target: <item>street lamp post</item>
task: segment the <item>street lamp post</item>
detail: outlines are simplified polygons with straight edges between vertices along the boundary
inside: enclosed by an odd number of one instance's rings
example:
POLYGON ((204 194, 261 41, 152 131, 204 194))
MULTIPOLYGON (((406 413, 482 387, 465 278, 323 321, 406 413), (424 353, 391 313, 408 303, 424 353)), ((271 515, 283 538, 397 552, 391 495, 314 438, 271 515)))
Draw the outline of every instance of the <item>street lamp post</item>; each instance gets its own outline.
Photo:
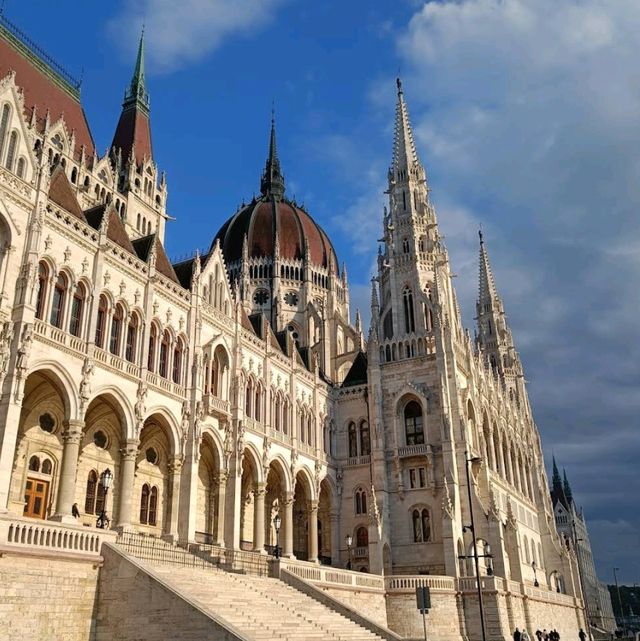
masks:
POLYGON ((274 551, 274 556, 277 560, 280 558, 279 535, 281 524, 281 518, 279 514, 276 514, 274 517, 273 522, 276 534, 276 545, 274 551))
POLYGON ((537 579, 537 578, 536 570, 537 568, 535 560, 531 563, 534 574, 534 587, 539 587, 539 583, 537 579))
POLYGON ((113 475, 109 468, 106 468, 100 476, 100 484, 104 490, 102 509, 100 514, 96 522, 96 527, 102 529, 108 528, 110 522, 107 516, 106 509, 108 491, 111 485, 113 479, 113 475))
POLYGON ((352 544, 353 540, 351 534, 347 534, 345 538, 347 546, 348 552, 348 558, 347 569, 350 570, 352 569, 352 544))
MULTIPOLYGON (((470 529, 472 533, 472 546, 476 577, 481 626, 482 640, 486 641, 486 631, 482 591, 481 581, 479 569, 479 557, 477 547, 477 542, 474 517, 472 500, 471 483, 471 477, 469 467, 472 463, 480 462, 482 459, 479 457, 468 458, 468 451, 464 452, 469 506, 470 522, 469 526, 463 527, 463 531, 470 529)), ((487 552, 485 545, 485 553, 481 556, 491 558, 490 550, 487 552)))
POLYGON ((619 571, 619 568, 615 567, 613 569, 614 578, 619 606, 621 621, 623 629, 623 636, 626 632, 625 627, 625 619, 623 609, 618 581, 617 576, 617 571, 619 571))

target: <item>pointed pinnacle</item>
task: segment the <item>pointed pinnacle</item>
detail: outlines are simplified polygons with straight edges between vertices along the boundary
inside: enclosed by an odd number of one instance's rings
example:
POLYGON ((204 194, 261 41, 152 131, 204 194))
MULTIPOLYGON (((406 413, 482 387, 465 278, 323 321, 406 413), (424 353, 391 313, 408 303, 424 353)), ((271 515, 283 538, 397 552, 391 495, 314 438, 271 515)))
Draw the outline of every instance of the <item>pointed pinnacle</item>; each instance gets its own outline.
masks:
POLYGON ((417 166, 421 167, 416 149, 407 106, 405 101, 400 79, 398 78, 396 82, 398 87, 394 135, 394 142, 392 164, 392 171, 397 179, 400 171, 408 174, 409 170, 417 166))

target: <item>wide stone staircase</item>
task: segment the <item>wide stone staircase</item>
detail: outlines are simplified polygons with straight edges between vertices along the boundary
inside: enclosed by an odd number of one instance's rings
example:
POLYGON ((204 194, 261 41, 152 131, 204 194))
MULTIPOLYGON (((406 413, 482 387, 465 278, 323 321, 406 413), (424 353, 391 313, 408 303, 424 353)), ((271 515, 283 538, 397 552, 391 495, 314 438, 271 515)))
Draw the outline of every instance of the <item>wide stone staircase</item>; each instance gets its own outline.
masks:
POLYGON ((130 539, 119 546, 126 553, 133 556, 142 567, 147 568, 150 574, 190 601, 240 632, 246 640, 263 641, 280 639, 290 641, 371 641, 389 638, 383 629, 377 634, 324 604, 286 584, 278 578, 233 573, 223 570, 199 556, 161 541, 146 542, 139 539, 130 539))

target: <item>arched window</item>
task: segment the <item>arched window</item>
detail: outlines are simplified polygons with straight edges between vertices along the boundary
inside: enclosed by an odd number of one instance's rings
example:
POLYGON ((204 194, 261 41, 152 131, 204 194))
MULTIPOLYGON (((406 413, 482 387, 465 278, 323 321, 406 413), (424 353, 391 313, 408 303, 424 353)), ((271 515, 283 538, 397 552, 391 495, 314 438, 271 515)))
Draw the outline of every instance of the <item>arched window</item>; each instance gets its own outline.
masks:
POLYGON ((16 131, 12 131, 10 135, 5 165, 8 170, 12 171, 15 160, 16 153, 18 141, 18 135, 16 131))
POLYGON ((245 416, 251 416, 251 406, 253 395, 253 387, 252 380, 248 379, 246 384, 245 403, 245 416))
POLYGON ((156 325, 152 323, 150 330, 148 356, 147 369, 152 372, 155 371, 155 357, 157 338, 157 330, 156 325))
POLYGON ((147 524, 148 522, 149 505, 150 491, 149 485, 145 483, 142 488, 141 494, 140 507, 140 524, 147 524))
POLYGON ((158 494, 158 490, 156 486, 151 488, 149 499, 148 520, 149 525, 155 526, 157 522, 157 512, 158 494))
POLYGON ((61 327, 63 318, 64 305, 66 296, 67 282, 66 276, 61 272, 57 277, 53 293, 50 320, 51 324, 56 327, 61 327))
POLYGON ((138 330, 138 319, 137 314, 133 313, 130 318, 127 327, 125 351, 125 357, 128 362, 134 363, 136 360, 137 334, 138 330))
POLYGON ((28 467, 30 471, 39 472, 40 470, 40 461, 39 457, 34 455, 30 458, 28 467))
POLYGON ((71 174, 70 179, 73 184, 76 184, 78 175, 77 168, 74 167, 71 172, 71 174))
POLYGON ((85 500, 85 513, 90 514, 100 514, 104 508, 104 501, 105 497, 104 488, 99 482, 99 478, 98 473, 94 470, 90 470, 87 480, 85 500))
POLYGON ((299 409, 299 437, 301 442, 304 443, 306 442, 305 418, 304 409, 299 409))
MULTIPOLYGON (((383 322, 383 336, 385 340, 393 337, 393 316, 391 311, 388 311, 384 317, 383 322)), ((390 355, 387 361, 391 360, 390 355)))
POLYGON ((404 238, 402 242, 403 253, 408 254, 409 252, 409 240, 406 238, 404 238))
POLYGON ((141 221, 141 217, 140 213, 137 214, 136 225, 136 229, 139 230, 140 230, 141 221))
POLYGON ((219 397, 218 387, 218 383, 220 378, 220 371, 219 373, 220 363, 218 355, 217 349, 213 356, 211 372, 210 393, 214 395, 219 397))
POLYGON ((261 399, 262 395, 261 392, 261 388, 257 384, 255 394, 254 413, 254 417, 256 421, 261 421, 261 399))
POLYGON ((107 311, 107 298, 102 294, 99 299, 99 303, 97 317, 95 339, 95 343, 97 346, 102 348, 104 345, 104 338, 106 325, 107 311))
POLYGON ((356 426, 354 422, 350 422, 348 426, 348 437, 349 457, 355 457, 358 455, 357 450, 357 435, 356 426))
POLYGON ((170 338, 168 330, 165 330, 163 334, 160 346, 159 361, 159 373, 163 378, 167 378, 167 368, 168 364, 169 348, 170 338))
POLYGON ((415 331, 414 311, 413 296, 411 291, 408 288, 403 291, 403 303, 405 323, 405 332, 410 333, 415 331))
POLYGON ((69 325, 69 333, 77 337, 81 336, 85 296, 85 290, 84 286, 79 282, 74 291, 71 309, 71 315, 69 325))
POLYGON ((274 421, 276 431, 281 431, 281 418, 282 404, 282 400, 279 395, 276 395, 274 403, 274 421))
POLYGON ((356 534, 356 547, 368 547, 368 531, 366 527, 362 526, 357 529, 356 534))
POLYGON ((404 415, 405 427, 406 443, 408 446, 413 445, 424 444, 424 434, 422 410, 420 404, 412 400, 405 406, 404 415))
POLYGON ((283 412, 282 419, 283 433, 286 435, 289 431, 289 420, 290 406, 288 400, 283 401, 283 412))
POLYGON ((110 341, 110 352, 115 355, 119 355, 120 351, 121 337, 124 315, 123 307, 117 303, 111 324, 110 341))
POLYGON ((16 174, 19 178, 24 179, 25 177, 26 166, 26 162, 24 158, 20 157, 17 164, 16 170, 16 174))
POLYGON ((52 471, 52 464, 51 460, 47 459, 43 459, 41 471, 43 474, 50 475, 52 471))
POLYGON ((366 492, 362 489, 357 489, 355 495, 355 511, 356 515, 367 514, 367 497, 366 492))
POLYGON ((38 289, 36 299, 36 309, 35 314, 36 318, 42 320, 44 315, 45 302, 46 300, 47 283, 49 275, 49 271, 47 266, 44 262, 40 262, 38 270, 38 289))
POLYGON ((371 451, 370 438, 370 431, 368 422, 364 420, 360 422, 360 451, 361 455, 370 455, 371 451))
POLYGON ((10 115, 10 108, 8 104, 4 104, 2 111, 2 115, 0 119, 0 159, 4 150, 7 129, 10 115))
POLYGON ((173 357, 172 378, 173 382, 177 384, 181 384, 183 351, 184 353, 183 343, 181 338, 177 338, 174 350, 173 357))

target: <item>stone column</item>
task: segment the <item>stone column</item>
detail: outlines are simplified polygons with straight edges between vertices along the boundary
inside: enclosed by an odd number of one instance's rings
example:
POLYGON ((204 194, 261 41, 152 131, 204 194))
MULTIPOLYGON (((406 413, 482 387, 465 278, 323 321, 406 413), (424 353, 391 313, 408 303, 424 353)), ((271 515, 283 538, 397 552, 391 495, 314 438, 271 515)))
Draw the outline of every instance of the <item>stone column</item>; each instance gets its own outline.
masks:
POLYGON ((180 481, 183 462, 181 457, 173 457, 169 462, 168 466, 169 472, 169 500, 165 502, 167 508, 169 513, 165 522, 168 524, 168 529, 163 538, 174 541, 177 541, 179 537, 178 525, 180 490, 180 481))
POLYGON ((225 540, 224 536, 225 526, 226 485, 229 474, 226 470, 222 470, 218 472, 217 479, 218 490, 217 503, 217 523, 215 537, 215 544, 224 547, 225 545, 225 540))
POLYGON ((309 502, 308 521, 308 531, 309 541, 308 545, 309 551, 309 562, 318 562, 318 500, 314 500, 309 502))
POLYGON ((339 512, 333 509, 330 513, 331 535, 331 565, 335 567, 341 567, 340 548, 341 537, 340 530, 339 512))
POLYGON ((63 436, 63 450, 61 470, 56 511, 53 520, 72 522, 76 521, 71 515, 72 506, 74 502, 79 450, 84 428, 84 421, 80 420, 69 420, 64 423, 65 429, 63 436))
POLYGON ((125 447, 120 450, 121 455, 120 500, 119 511, 117 521, 117 527, 121 529, 127 529, 131 526, 133 498, 134 479, 136 459, 138 454, 139 440, 135 439, 127 439, 125 447))
POLYGON ((254 551, 264 553, 265 537, 265 496, 266 492, 265 483, 257 483, 253 492, 254 496, 254 551))
POLYGON ((285 557, 294 558, 293 551, 293 512, 294 496, 293 492, 286 492, 284 502, 283 500, 284 510, 284 536, 282 556, 285 557))

